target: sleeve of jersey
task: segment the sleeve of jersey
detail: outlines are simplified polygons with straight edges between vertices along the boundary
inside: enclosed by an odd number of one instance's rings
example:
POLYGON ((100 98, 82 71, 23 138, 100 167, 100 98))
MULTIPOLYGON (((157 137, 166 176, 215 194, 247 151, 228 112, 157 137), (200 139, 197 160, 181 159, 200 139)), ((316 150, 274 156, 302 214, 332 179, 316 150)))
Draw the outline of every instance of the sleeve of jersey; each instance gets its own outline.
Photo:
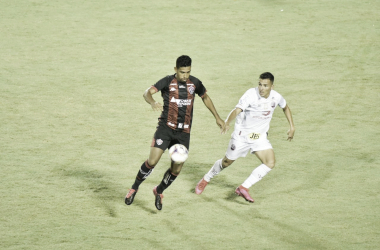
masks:
POLYGON ((168 77, 164 77, 151 87, 155 88, 157 92, 162 90, 163 88, 167 87, 168 83, 168 77))
POLYGON ((235 107, 238 108, 242 109, 243 111, 249 106, 250 100, 250 90, 246 91, 245 93, 240 99, 238 103, 235 107))
POLYGON ((202 99, 207 91, 202 82, 200 81, 198 81, 198 84, 196 86, 196 92, 202 99))
POLYGON ((282 109, 286 107, 286 103, 287 104, 285 99, 280 95, 280 99, 278 103, 278 104, 282 109))

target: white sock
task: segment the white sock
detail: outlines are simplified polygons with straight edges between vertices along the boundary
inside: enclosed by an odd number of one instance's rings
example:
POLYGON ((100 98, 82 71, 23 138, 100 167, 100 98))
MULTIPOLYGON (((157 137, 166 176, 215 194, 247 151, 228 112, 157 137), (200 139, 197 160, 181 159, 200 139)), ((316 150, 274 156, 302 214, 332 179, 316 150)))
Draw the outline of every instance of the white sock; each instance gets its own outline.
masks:
POLYGON ((250 176, 246 179, 242 185, 243 187, 248 188, 249 188, 256 183, 262 179, 271 169, 267 166, 264 164, 262 164, 255 169, 254 169, 250 176))
POLYGON ((204 178, 207 182, 211 182, 210 181, 213 177, 217 175, 223 170, 222 163, 222 159, 220 159, 216 161, 213 166, 209 171, 204 177, 204 178))

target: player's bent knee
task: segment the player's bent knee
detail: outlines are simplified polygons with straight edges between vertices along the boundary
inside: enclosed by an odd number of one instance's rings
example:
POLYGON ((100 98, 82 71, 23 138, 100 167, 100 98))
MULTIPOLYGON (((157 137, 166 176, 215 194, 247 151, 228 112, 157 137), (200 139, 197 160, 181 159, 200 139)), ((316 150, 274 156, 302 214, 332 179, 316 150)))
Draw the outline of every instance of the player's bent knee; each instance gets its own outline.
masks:
POLYGON ((222 161, 222 167, 225 168, 231 165, 234 161, 235 160, 231 160, 225 157, 224 157, 222 161))
POLYGON ((148 159, 147 161, 150 167, 155 167, 157 165, 158 161, 159 160, 156 160, 152 159, 154 160, 148 159))
POLYGON ((264 163, 265 165, 271 169, 273 169, 275 166, 275 162, 274 161, 272 162, 268 162, 264 163))

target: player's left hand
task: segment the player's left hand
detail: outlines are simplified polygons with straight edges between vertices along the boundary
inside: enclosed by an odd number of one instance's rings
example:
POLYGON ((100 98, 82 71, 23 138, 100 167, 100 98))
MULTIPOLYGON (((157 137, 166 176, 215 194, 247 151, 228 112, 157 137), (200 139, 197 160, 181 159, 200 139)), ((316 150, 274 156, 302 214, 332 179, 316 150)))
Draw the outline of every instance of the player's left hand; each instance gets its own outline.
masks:
POLYGON ((288 135, 288 139, 286 140, 291 141, 293 139, 295 131, 295 127, 294 129, 293 127, 289 129, 287 133, 288 135))

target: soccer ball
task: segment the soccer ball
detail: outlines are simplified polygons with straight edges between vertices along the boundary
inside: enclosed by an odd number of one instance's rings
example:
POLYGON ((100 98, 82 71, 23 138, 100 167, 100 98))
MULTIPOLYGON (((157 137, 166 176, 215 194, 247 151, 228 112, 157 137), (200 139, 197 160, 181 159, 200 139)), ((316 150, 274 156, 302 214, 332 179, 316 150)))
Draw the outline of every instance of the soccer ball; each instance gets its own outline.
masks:
POLYGON ((187 148, 183 145, 179 144, 174 144, 169 150, 169 157, 170 157, 172 161, 178 164, 183 163, 187 160, 188 156, 188 152, 187 148))

